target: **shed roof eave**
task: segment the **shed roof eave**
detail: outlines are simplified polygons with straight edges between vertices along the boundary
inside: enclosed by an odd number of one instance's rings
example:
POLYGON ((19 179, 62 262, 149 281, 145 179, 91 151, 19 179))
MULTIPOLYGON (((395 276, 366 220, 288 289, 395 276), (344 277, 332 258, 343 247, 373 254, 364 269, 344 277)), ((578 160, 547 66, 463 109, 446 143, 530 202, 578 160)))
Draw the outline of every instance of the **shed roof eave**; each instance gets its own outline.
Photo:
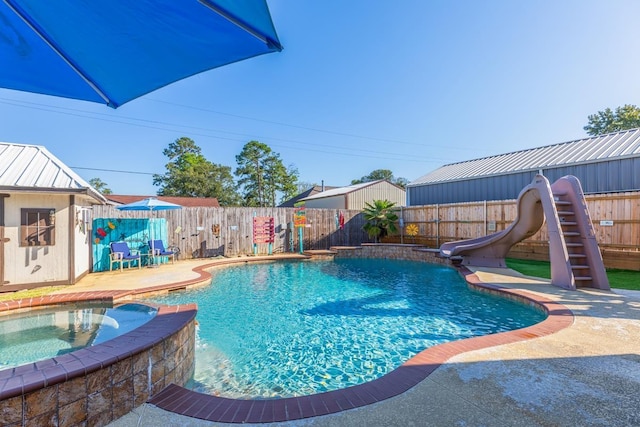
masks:
POLYGON ((97 201, 97 204, 107 204, 107 201, 102 194, 91 188, 80 188, 76 189, 62 188, 29 187, 10 186, 0 186, 0 192, 5 193, 35 193, 39 194, 43 193, 63 195, 85 195, 97 201))

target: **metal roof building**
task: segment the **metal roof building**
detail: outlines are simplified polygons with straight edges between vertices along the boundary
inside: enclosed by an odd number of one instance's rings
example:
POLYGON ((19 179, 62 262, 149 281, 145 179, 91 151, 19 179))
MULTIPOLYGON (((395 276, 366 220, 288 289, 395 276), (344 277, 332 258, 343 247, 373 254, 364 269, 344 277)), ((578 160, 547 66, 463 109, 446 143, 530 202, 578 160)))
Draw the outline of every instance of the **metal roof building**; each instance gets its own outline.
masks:
POLYGON ((585 193, 619 192, 640 190, 640 128, 509 153, 445 165, 411 182, 407 187, 408 205, 413 206, 421 205, 477 201, 515 199, 522 188, 529 184, 537 173, 542 173, 552 182, 565 175, 574 175, 580 180, 585 193))
POLYGON ((0 293, 47 285, 74 284, 91 270, 91 246, 93 241, 91 227, 92 208, 107 203, 106 199, 87 182, 42 146, 0 142, 0 293))
POLYGON ((305 198, 315 195, 324 191, 335 189, 340 187, 330 186, 326 186, 324 184, 320 185, 316 185, 289 199, 277 206, 280 207, 294 207, 297 202, 305 198))
POLYGON ((343 187, 335 188, 301 199, 307 208, 347 209, 352 210, 362 210, 366 203, 370 203, 376 200, 387 200, 394 203, 397 206, 405 206, 406 193, 404 189, 386 180, 377 180, 343 187))

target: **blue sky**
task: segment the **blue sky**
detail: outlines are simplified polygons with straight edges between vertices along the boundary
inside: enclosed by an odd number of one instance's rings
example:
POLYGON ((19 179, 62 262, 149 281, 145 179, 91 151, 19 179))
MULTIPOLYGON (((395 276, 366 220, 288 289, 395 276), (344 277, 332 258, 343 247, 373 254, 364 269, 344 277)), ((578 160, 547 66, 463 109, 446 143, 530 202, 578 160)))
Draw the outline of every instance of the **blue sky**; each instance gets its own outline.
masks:
POLYGON ((341 186, 376 169, 391 169, 396 176, 413 180, 447 163, 583 138, 587 116, 605 108, 639 103, 640 2, 631 0, 446 1, 404 0, 399 2, 354 0, 345 1, 267 0, 284 50, 222 67, 176 83, 128 103, 116 110, 97 104, 0 89, 0 141, 42 145, 87 180, 98 176, 117 194, 155 194, 151 173, 164 173, 167 159, 161 151, 182 135, 192 138, 210 161, 236 168, 235 157, 247 141, 259 140, 278 152, 286 165, 298 167, 301 181, 341 186))

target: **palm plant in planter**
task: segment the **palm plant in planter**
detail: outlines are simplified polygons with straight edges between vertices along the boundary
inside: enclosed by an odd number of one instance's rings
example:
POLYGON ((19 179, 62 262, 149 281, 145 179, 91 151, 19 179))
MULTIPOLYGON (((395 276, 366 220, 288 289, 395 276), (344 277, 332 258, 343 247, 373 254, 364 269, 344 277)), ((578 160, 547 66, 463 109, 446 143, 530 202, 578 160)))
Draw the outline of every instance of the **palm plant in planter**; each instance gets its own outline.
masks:
POLYGON ((368 222, 363 226, 363 230, 378 243, 380 239, 391 233, 396 233, 397 231, 396 222, 398 221, 398 217, 393 208, 395 203, 385 200, 375 200, 371 203, 365 203, 365 207, 363 210, 364 219, 368 222))

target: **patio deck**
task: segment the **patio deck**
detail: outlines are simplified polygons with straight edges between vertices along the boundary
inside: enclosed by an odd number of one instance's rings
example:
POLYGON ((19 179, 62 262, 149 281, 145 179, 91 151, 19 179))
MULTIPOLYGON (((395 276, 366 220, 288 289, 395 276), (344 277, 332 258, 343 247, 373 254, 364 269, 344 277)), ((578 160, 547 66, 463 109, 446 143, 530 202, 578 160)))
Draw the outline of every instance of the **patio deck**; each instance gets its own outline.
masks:
MULTIPOLYGON (((496 285, 517 292, 524 292, 565 306, 573 312, 573 320, 568 327, 542 336, 520 337, 515 341, 507 337, 502 345, 497 341, 491 346, 473 350, 460 341, 459 351, 412 388, 394 397, 364 406, 331 414, 291 421, 275 422, 267 425, 296 426, 300 425, 327 426, 408 426, 412 425, 457 426, 576 426, 640 425, 640 413, 637 409, 637 399, 640 393, 640 297, 633 293, 620 294, 589 289, 569 291, 554 287, 542 280, 527 278, 507 269, 481 269, 468 276, 470 281, 496 285)), ((122 290, 151 291, 168 286, 180 287, 207 281, 205 270, 213 264, 226 262, 222 260, 192 260, 163 265, 159 268, 92 274, 62 292, 85 292, 122 290)), ((227 424, 182 416, 147 403, 114 422, 110 426, 218 426, 227 424)))

